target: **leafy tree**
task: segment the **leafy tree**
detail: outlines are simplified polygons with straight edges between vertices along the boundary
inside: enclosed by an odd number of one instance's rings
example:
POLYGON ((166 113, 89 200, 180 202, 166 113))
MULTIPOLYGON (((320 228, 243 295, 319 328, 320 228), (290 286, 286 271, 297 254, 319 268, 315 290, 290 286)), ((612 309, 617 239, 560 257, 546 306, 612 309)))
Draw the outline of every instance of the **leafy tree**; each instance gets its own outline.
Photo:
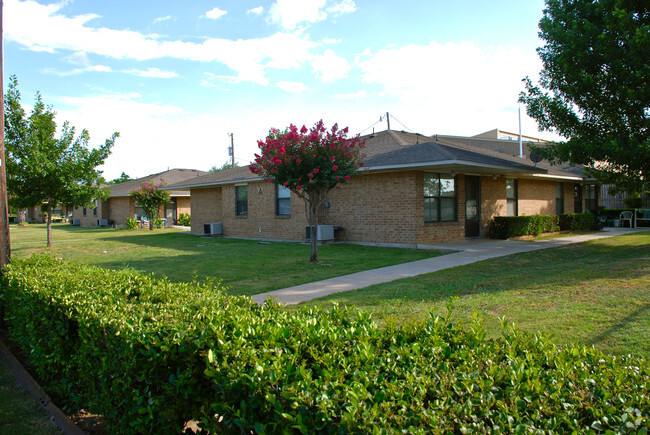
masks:
POLYGON ((120 177, 114 179, 106 183, 109 185, 113 185, 121 183, 132 180, 132 179, 129 175, 124 172, 122 172, 120 176, 120 177))
POLYGON ((130 197, 145 210, 145 212, 149 218, 149 229, 154 230, 155 218, 159 217, 160 208, 171 201, 170 195, 168 191, 160 190, 160 188, 164 186, 165 183, 154 184, 148 182, 144 182, 141 187, 134 190, 130 193, 130 197))
POLYGON ((553 163, 562 162, 584 165, 604 184, 616 183, 616 191, 626 190, 633 195, 639 195, 648 184, 650 172, 650 87, 647 80, 650 75, 650 3, 632 0, 547 0, 547 6, 539 24, 540 36, 546 43, 537 50, 543 64, 539 86, 534 85, 529 78, 524 79, 526 91, 521 93, 520 101, 526 104, 528 114, 537 120, 541 129, 556 132, 568 139, 536 150, 553 163))
POLYGON ((339 129, 337 123, 328 132, 321 119, 309 130, 304 126, 299 130, 293 123, 284 132, 272 128, 264 141, 257 141, 262 154, 256 154, 254 163, 250 165, 250 170, 269 181, 285 186, 305 201, 305 209, 308 223, 312 230, 311 236, 310 263, 318 262, 317 242, 318 220, 320 208, 325 201, 328 193, 342 183, 347 182, 363 164, 362 159, 362 150, 365 144, 358 136, 347 138, 348 128, 339 129))
POLYGON ((21 208, 40 206, 47 215, 47 246, 51 246, 51 231, 52 209, 61 204, 73 206, 86 206, 96 199, 108 198, 109 191, 98 186, 104 181, 98 168, 110 154, 115 141, 119 134, 115 132, 101 147, 89 148, 90 134, 84 129, 77 137, 75 128, 64 122, 59 137, 56 137, 55 113, 51 107, 46 107, 39 93, 36 94, 34 107, 28 117, 20 102, 17 77, 12 75, 5 98, 5 123, 7 160, 7 189, 11 198, 12 205, 21 208))
POLYGON ((214 173, 227 169, 229 169, 233 168, 233 167, 232 163, 226 162, 221 167, 213 166, 207 172, 214 173))

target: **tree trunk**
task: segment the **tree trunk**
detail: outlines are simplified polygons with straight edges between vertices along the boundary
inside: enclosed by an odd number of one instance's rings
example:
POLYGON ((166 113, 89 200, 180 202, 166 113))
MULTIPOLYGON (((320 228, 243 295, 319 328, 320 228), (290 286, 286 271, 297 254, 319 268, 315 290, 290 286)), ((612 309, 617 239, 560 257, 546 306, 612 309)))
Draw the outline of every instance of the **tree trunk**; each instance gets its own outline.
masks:
POLYGON ((319 194, 318 196, 314 197, 310 197, 309 206, 309 214, 308 218, 310 229, 310 263, 318 263, 318 226, 320 205, 322 204, 323 200, 319 194))
POLYGON ((51 236, 52 213, 52 208, 51 203, 48 202, 47 209, 47 247, 51 247, 52 243, 51 236))

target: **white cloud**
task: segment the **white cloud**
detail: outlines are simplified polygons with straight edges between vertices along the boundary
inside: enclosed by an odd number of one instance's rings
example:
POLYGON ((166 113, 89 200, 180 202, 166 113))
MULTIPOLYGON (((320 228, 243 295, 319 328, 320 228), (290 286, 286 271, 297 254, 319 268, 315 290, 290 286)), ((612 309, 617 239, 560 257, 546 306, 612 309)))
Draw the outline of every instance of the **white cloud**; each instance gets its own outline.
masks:
POLYGON ((440 44, 433 41, 427 45, 411 45, 381 50, 359 62, 363 83, 379 86, 380 94, 386 99, 394 99, 406 107, 420 107, 429 124, 436 127, 437 132, 448 132, 452 134, 471 134, 466 129, 468 124, 480 125, 486 130, 498 127, 506 129, 499 121, 512 112, 516 113, 518 95, 523 87, 521 80, 532 71, 540 71, 539 61, 534 52, 525 52, 517 47, 480 47, 470 42, 440 44), (445 130, 453 123, 454 131, 445 130))
POLYGON ((323 82, 332 82, 347 77, 350 67, 347 61, 343 58, 338 56, 330 49, 327 49, 323 55, 313 57, 311 64, 314 72, 318 74, 323 82))
POLYGON ((297 28, 304 24, 310 24, 322 21, 328 18, 328 13, 336 16, 356 11, 356 4, 351 0, 342 0, 338 1, 326 0, 276 0, 271 6, 269 10, 269 21, 275 24, 278 24, 285 29, 292 30, 297 28))
POLYGON ((171 78, 178 77, 177 73, 170 71, 164 71, 157 68, 152 67, 145 70, 139 70, 135 69, 122 71, 125 73, 136 75, 140 77, 157 78, 171 78))
POLYGON ((322 43, 327 45, 338 44, 342 42, 342 39, 324 38, 322 41, 322 43))
POLYGON ((338 94, 334 96, 335 98, 342 99, 357 99, 366 98, 367 94, 365 90, 360 90, 358 91, 353 93, 345 94, 338 94))
POLYGON ((203 15, 200 17, 203 17, 211 19, 218 19, 223 16, 227 14, 227 11, 219 9, 220 8, 216 7, 208 11, 203 15))
POLYGON ((263 6, 261 6, 247 10, 247 14, 252 15, 260 15, 262 14, 264 9, 263 6))
POLYGON ((110 67, 102 65, 93 65, 88 67, 79 68, 71 69, 73 70, 62 71, 51 68, 43 68, 42 73, 54 75, 61 77, 76 75, 82 74, 88 72, 111 72, 112 70, 110 67))
POLYGON ((266 69, 295 69, 301 66, 305 60, 310 58, 309 50, 318 44, 298 35, 286 33, 278 33, 264 38, 243 40, 208 39, 199 43, 176 40, 158 40, 157 35, 147 35, 128 30, 117 30, 87 25, 98 15, 84 15, 70 18, 59 14, 61 6, 56 4, 42 5, 30 0, 23 2, 8 0, 5 2, 6 14, 13 18, 5 22, 5 39, 16 43, 30 50, 53 52, 60 50, 89 53, 117 59, 132 59, 142 61, 167 57, 192 61, 217 62, 226 65, 234 71, 233 78, 239 81, 253 82, 264 85, 269 83, 266 73, 266 69))
POLYGON ((277 87, 287 92, 299 94, 307 90, 307 86, 304 83, 291 81, 281 81, 276 83, 277 87))
POLYGON ((155 18, 153 22, 155 24, 170 20, 172 19, 172 16, 170 15, 166 15, 168 16, 159 17, 155 18))

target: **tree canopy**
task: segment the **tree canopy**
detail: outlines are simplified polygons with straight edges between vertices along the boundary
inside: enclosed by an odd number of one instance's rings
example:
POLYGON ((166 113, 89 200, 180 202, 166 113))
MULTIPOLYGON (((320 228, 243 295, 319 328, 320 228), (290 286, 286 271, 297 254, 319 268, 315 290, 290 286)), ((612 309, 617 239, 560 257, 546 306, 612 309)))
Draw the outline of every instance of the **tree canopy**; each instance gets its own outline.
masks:
POLYGON ((124 172, 122 172, 120 176, 120 177, 114 179, 107 182, 108 185, 113 185, 121 183, 132 180, 132 179, 129 175, 124 172))
POLYGON ((544 45, 537 50, 543 64, 538 86, 528 78, 524 79, 526 90, 520 96, 520 101, 526 105, 528 114, 537 120, 541 129, 556 132, 569 140, 555 142, 535 150, 553 163, 566 162, 587 166, 592 174, 604 184, 616 183, 616 191, 626 190, 633 195, 638 195, 648 186, 650 171, 650 59, 650 3, 636 0, 548 0, 539 26, 544 45))
POLYGON ((154 220, 159 217, 159 212, 161 207, 171 202, 169 191, 159 190, 166 184, 162 182, 157 184, 146 181, 139 188, 135 189, 130 193, 130 197, 141 207, 142 207, 149 218, 149 229, 153 230, 155 222, 154 220))
POLYGON ((249 166, 253 173, 258 174, 267 180, 286 187, 305 201, 308 224, 312 227, 310 261, 318 262, 317 243, 318 217, 320 209, 330 191, 351 178, 362 165, 364 141, 358 136, 347 138, 348 128, 340 129, 336 123, 328 132, 322 120, 309 129, 304 126, 299 130, 293 123, 285 130, 272 129, 264 141, 257 141, 261 154, 255 154, 255 162, 249 166))
POLYGON ((51 210, 61 204, 74 207, 90 205, 93 200, 107 198, 109 191, 98 186, 104 181, 98 168, 110 154, 118 133, 114 133, 104 144, 94 148, 89 147, 90 135, 84 128, 78 136, 75 128, 65 121, 57 138, 55 114, 51 107, 46 107, 40 94, 36 94, 34 106, 28 117, 21 104, 21 97, 16 76, 12 76, 5 96, 5 131, 7 186, 12 205, 21 208, 41 206, 48 216, 47 246, 51 246, 51 210))

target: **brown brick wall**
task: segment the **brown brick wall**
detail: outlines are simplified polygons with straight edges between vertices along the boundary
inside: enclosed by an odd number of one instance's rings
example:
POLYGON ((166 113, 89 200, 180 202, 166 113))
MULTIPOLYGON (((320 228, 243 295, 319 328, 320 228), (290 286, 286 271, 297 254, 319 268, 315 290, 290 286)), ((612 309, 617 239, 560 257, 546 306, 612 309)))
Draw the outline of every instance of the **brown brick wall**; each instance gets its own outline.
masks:
POLYGON ((540 214, 549 215, 555 215, 556 211, 556 181, 541 180, 519 179, 518 184, 518 213, 520 216, 525 215, 536 215, 540 214))
POLYGON ((191 214, 191 204, 190 197, 175 197, 177 218, 179 217, 181 213, 191 214))
MULTIPOLYGON (((401 172, 364 174, 356 177, 350 182, 331 192, 328 199, 329 207, 322 208, 320 223, 333 225, 343 228, 335 233, 337 240, 366 243, 414 245, 431 244, 449 240, 457 240, 465 238, 465 178, 463 174, 456 176, 457 202, 457 218, 456 222, 425 223, 423 207, 423 171, 405 171, 401 172)), ((235 185, 227 185, 219 187, 191 189, 192 233, 203 234, 203 224, 209 222, 219 222, 223 223, 224 236, 278 240, 304 240, 306 221, 303 202, 292 193, 291 198, 291 217, 276 217, 276 185, 264 182, 248 182, 248 216, 243 217, 235 216, 235 185)), ((519 214, 555 214, 555 181, 519 179, 519 214)), ((506 216, 505 177, 482 176, 481 181, 481 235, 485 235, 488 221, 495 216, 506 216)), ((572 209, 573 193, 573 183, 565 183, 565 195, 567 212, 572 209)))
POLYGON ((126 227, 127 218, 134 217, 134 204, 130 197, 112 197, 107 202, 107 206, 105 208, 107 212, 107 219, 112 220, 116 226, 123 228, 126 227))

